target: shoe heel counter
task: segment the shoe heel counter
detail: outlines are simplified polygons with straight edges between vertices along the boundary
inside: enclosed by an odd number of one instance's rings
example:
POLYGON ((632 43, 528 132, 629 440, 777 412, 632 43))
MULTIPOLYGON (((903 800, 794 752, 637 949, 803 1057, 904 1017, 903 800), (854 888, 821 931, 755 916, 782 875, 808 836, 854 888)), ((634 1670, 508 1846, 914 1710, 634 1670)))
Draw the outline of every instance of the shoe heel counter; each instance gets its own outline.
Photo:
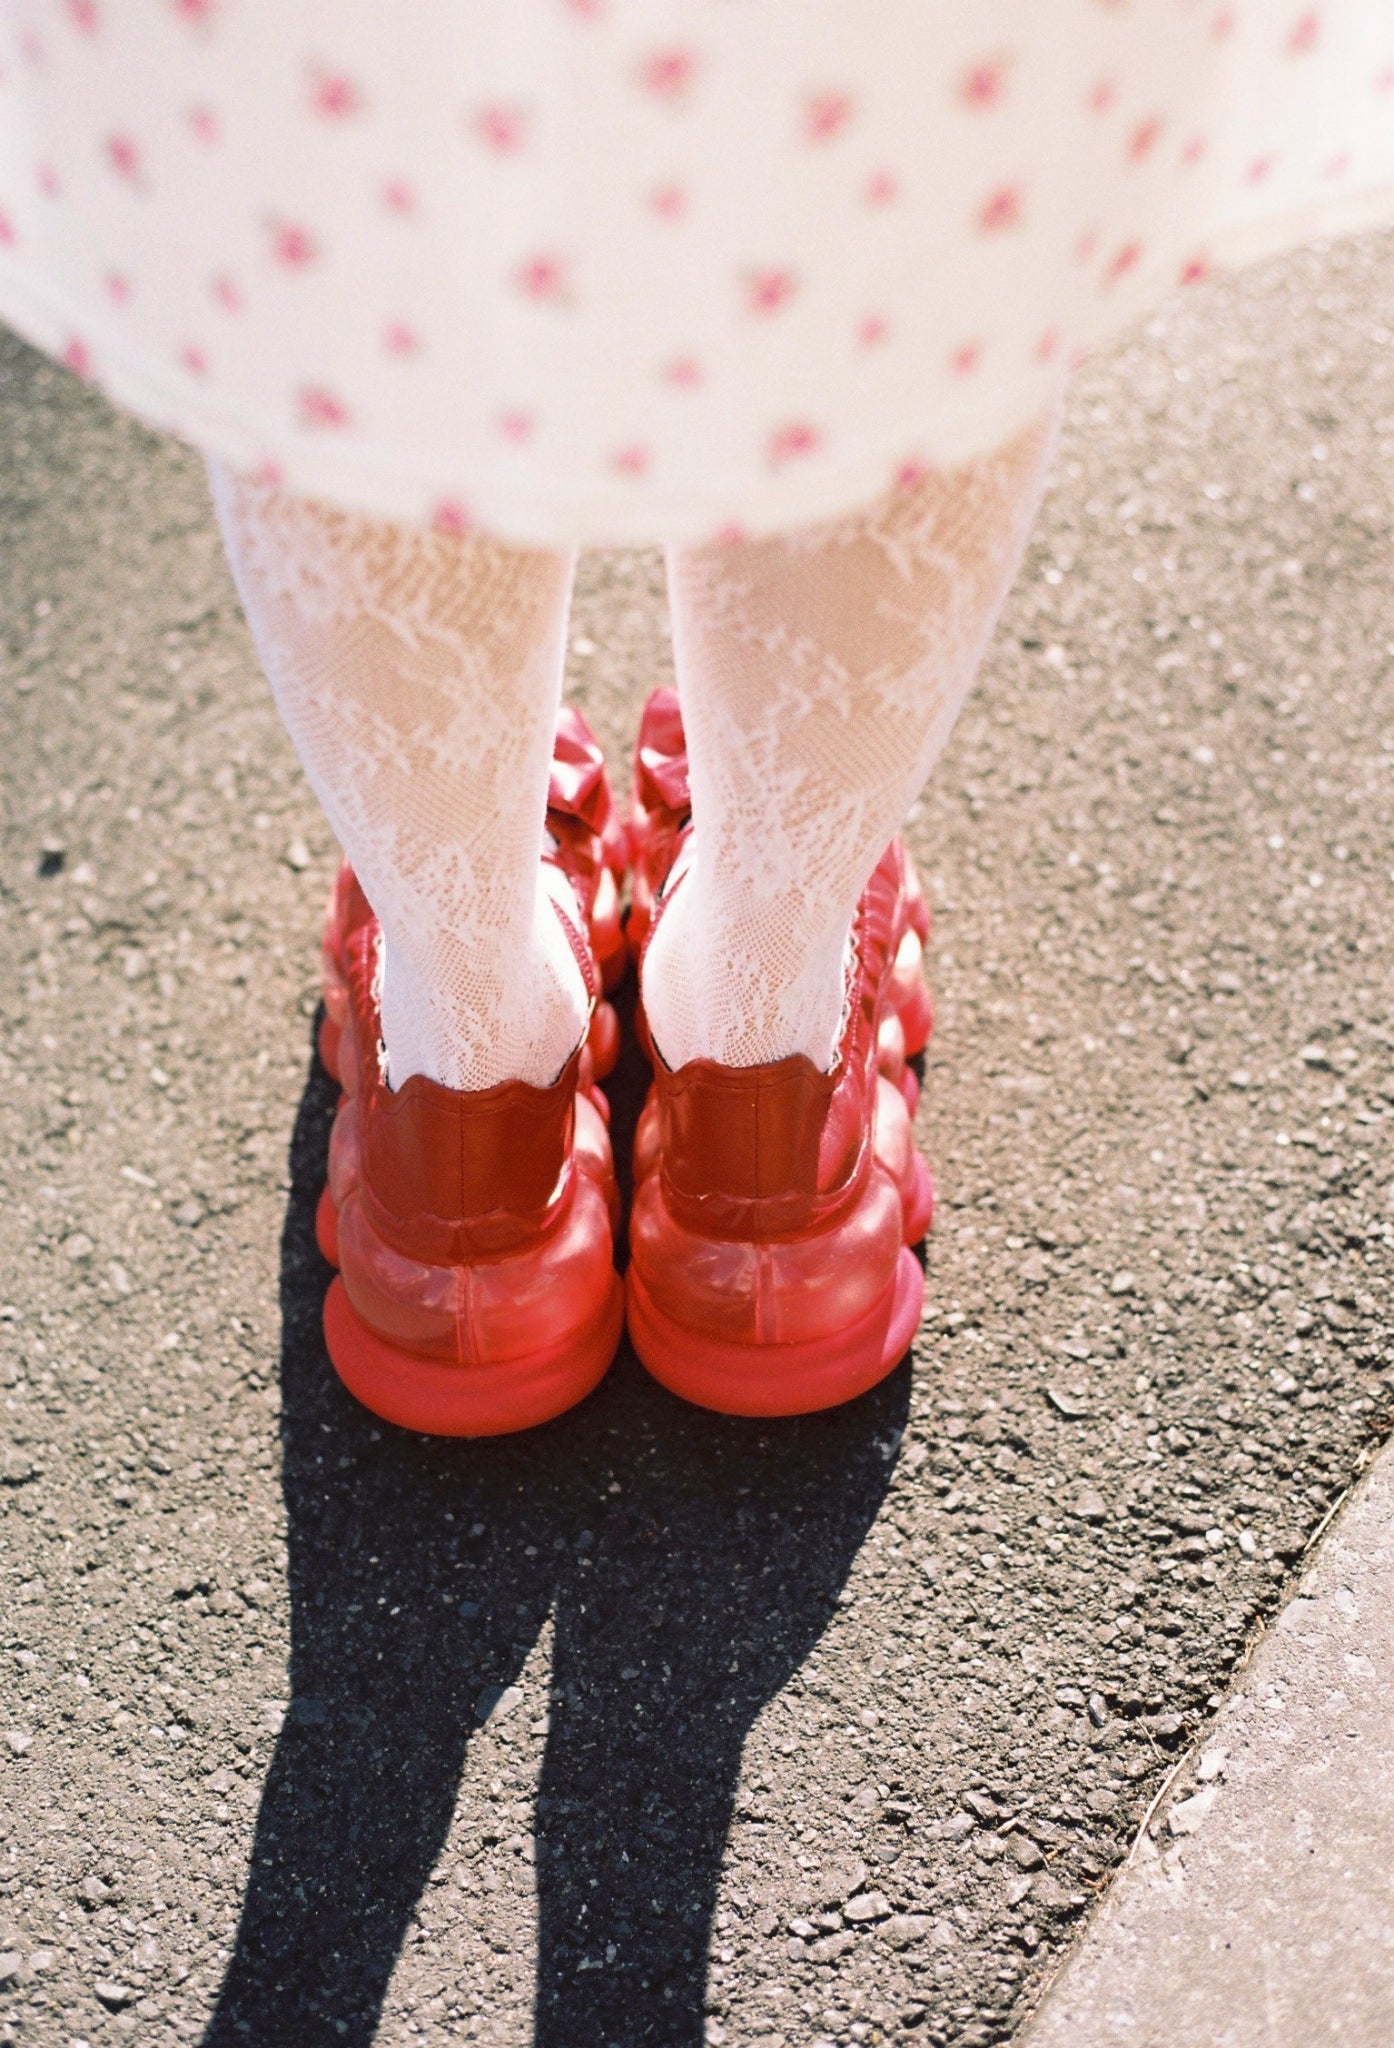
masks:
POLYGON ((443 1266, 506 1250, 550 1227, 569 1199, 574 1173, 575 1102, 582 1053, 580 1048, 554 1084, 545 1090, 514 1081, 478 1092, 453 1091, 418 1075, 392 1091, 379 1071, 364 1073, 356 1102, 360 1196, 378 1234, 408 1256, 443 1266))
POLYGON ((697 1228, 753 1239, 785 1234, 811 1225, 823 1193, 837 1178, 824 1153, 836 1081, 800 1056, 765 1067, 733 1070, 701 1059, 658 1078, 659 1153, 665 1196, 672 1211, 697 1228))

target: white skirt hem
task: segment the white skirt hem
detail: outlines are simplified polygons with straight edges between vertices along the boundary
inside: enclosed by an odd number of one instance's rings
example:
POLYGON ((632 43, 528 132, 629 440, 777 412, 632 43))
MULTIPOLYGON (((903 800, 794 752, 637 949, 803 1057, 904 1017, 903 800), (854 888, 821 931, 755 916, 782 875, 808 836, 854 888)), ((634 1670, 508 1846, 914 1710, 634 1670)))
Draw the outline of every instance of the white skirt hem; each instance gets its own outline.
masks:
MULTIPOLYGON (((988 373, 922 417, 910 392, 894 438, 834 464, 813 457, 757 479, 713 473, 692 486, 660 493, 652 480, 619 478, 573 490, 564 475, 520 475, 517 464, 451 466, 448 459, 426 466, 412 451, 306 429, 288 436, 283 420, 271 428, 250 406, 135 348, 115 323, 94 324, 92 306, 68 307, 13 255, 0 252, 0 319, 32 345, 60 360, 74 333, 82 332, 101 364, 100 389, 151 429, 173 434, 238 473, 261 471, 274 440, 278 475, 289 490, 355 511, 414 525, 429 524, 432 506, 451 508, 448 523, 459 524, 458 507, 468 506, 468 524, 512 543, 534 546, 635 547, 706 540, 733 527, 752 537, 835 519, 868 504, 891 487, 910 450, 932 468, 951 468, 1000 444, 1051 405, 1062 373, 1036 370, 1004 380, 988 373)), ((1389 226, 1394 220, 1394 187, 1385 187, 1239 226, 1207 239, 1215 270, 1233 270, 1301 244, 1389 226)), ((1094 349, 1174 295, 1175 268, 1169 259, 1151 271, 1142 266, 1087 342, 1094 349)))

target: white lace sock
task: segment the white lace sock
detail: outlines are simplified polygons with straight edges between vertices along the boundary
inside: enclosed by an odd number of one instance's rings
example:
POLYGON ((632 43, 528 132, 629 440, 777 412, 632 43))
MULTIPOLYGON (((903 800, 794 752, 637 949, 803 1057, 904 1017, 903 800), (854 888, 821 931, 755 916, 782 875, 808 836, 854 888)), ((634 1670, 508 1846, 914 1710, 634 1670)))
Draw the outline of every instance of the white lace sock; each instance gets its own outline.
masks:
POLYGON ((305 771, 383 926, 383 1026, 392 1083, 420 1073, 453 1088, 480 1089, 513 1077, 543 1086, 553 1081, 582 1036, 588 1005, 581 974, 544 890, 540 863, 553 736, 560 695, 574 557, 397 526, 307 501, 212 467, 213 495, 239 593, 272 689, 305 771))
POLYGON ((644 1002, 655 1040, 670 1066, 703 1056, 731 1065, 755 1065, 801 1052, 826 1069, 836 1044, 843 1000, 845 947, 858 896, 942 749, 969 689, 1037 510, 1054 435, 1053 414, 992 453, 954 472, 911 481, 852 518, 767 540, 672 549, 668 563, 675 660, 689 753, 694 823, 692 866, 659 924, 645 960, 644 1002))

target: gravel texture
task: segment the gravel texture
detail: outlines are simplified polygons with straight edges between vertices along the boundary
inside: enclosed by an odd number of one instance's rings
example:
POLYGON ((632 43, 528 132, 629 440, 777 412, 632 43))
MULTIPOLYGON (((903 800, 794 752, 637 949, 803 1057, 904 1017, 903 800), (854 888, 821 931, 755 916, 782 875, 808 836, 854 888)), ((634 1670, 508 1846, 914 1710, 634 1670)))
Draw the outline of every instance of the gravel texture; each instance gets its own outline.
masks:
MULTIPOLYGON (((13 342, 0 346, 0 688, 7 736, 0 877, 0 1509, 0 2039, 47 2048, 137 2042, 628 2044, 992 2043, 1009 2037, 1319 1526, 1391 1419, 1390 963, 1394 677, 1394 240, 1374 237, 1207 287, 1079 375, 1047 509, 977 693, 911 827, 938 918, 931 965, 941 1004, 921 1124, 943 1194, 915 1363, 848 1411, 775 1428, 703 1417, 652 1387, 627 1355, 581 1412, 523 1440, 437 1445, 376 1425, 331 1379, 317 1327, 326 1274, 311 1237, 333 1092, 311 1057, 318 915, 335 854, 281 736, 234 604, 195 459, 135 428, 13 342)), ((657 559, 590 561, 572 634, 575 691, 620 757, 667 660, 657 559)), ((617 1132, 631 1130, 643 1077, 631 1055, 615 1084, 617 1132)))

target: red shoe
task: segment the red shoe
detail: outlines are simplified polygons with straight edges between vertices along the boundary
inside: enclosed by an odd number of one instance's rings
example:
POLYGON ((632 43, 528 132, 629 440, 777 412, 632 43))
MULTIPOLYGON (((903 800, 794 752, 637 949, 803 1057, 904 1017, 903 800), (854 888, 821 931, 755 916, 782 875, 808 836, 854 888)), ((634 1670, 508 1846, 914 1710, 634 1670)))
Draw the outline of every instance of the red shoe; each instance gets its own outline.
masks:
MULTIPOLYGON (((603 1376, 620 1341, 624 1293, 612 1262, 619 1208, 608 1131, 593 1096, 579 1087, 585 1048, 578 1048, 557 1081, 544 1089, 513 1080, 483 1091, 453 1091, 417 1075, 392 1092, 383 1076, 376 985, 380 959, 379 931, 372 919, 351 934, 346 960, 350 1013, 342 1043, 349 1069, 331 1140, 329 1194, 339 1272, 325 1300, 324 1327, 331 1359, 344 1385, 375 1413, 404 1427, 428 1433, 479 1436, 518 1430, 549 1419, 582 1399, 603 1376), (359 1067, 358 1046, 375 1048, 359 1067)), ((585 940, 571 927, 574 947, 594 997, 594 972, 585 940)))
MULTIPOLYGON (((521 1429, 549 1419, 585 1397, 610 1364, 623 1328, 623 1288, 612 1263, 619 1208, 603 1097, 594 1086, 596 1017, 609 1015, 612 1065, 619 1031, 609 1004, 602 1004, 592 944, 556 905, 591 997, 591 1028, 557 1081, 544 1089, 513 1080, 482 1091, 454 1091, 417 1075, 392 1092, 383 1074, 378 996, 381 929, 346 864, 336 884, 325 934, 326 1016, 337 1024, 334 1054, 343 1091, 330 1142, 329 1180, 316 1217, 320 1249, 341 1269, 325 1300, 324 1325, 331 1360, 344 1384, 372 1411, 401 1426, 428 1433, 476 1436, 521 1429)), ((600 836, 581 810, 604 786, 603 766, 564 759, 559 741, 549 818, 551 858, 571 879, 582 911, 599 901, 600 836), (559 779, 577 766, 584 770, 559 790, 559 779)))
MULTIPOLYGON (((749 1069, 696 1060, 673 1072, 654 1053, 655 1081, 636 1136, 627 1302, 630 1338, 647 1369, 676 1394, 721 1412, 767 1416, 807 1412, 851 1399, 886 1377, 906 1352, 922 1314, 924 1279, 911 1250, 932 1221, 934 1187, 911 1132, 906 1046, 922 1046, 932 1013, 918 971, 923 900, 899 838, 881 859, 857 907, 845 1023, 830 1073, 821 1073, 802 1055, 749 1069)), ((642 945, 681 882, 690 834, 685 757, 674 692, 660 692, 647 708, 641 732, 633 845, 635 910, 642 945)))
MULTIPOLYGON (((628 835, 613 798, 600 747, 580 712, 567 705, 559 714, 549 785, 547 823, 550 845, 545 857, 565 870, 576 895, 605 993, 613 992, 627 971, 628 955, 620 917, 619 886, 628 865, 628 835)), ((343 861, 328 899, 321 945, 324 1012, 317 1041, 320 1058, 333 1079, 340 1079, 340 1040, 348 1016, 347 945, 353 931, 374 915, 348 861, 343 861)), ((606 1078, 617 1060, 620 1040, 618 1021, 610 1003, 601 1000, 593 1013, 590 1048, 595 1078, 606 1078)))

